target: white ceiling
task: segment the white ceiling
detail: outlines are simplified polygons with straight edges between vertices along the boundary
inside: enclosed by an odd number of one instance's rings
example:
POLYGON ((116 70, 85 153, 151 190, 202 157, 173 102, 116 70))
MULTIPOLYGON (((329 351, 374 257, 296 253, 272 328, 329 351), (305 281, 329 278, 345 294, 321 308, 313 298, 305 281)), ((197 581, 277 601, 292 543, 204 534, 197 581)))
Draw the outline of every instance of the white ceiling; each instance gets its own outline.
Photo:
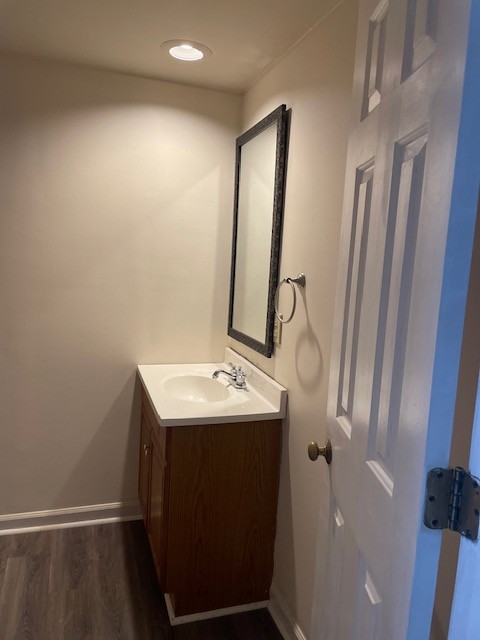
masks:
POLYGON ((331 10, 339 0, 0 0, 0 50, 67 61, 99 68, 241 92, 248 87, 315 24, 331 10), (161 47, 162 41, 183 38, 203 43, 213 51, 214 55, 197 63, 175 61, 161 47))

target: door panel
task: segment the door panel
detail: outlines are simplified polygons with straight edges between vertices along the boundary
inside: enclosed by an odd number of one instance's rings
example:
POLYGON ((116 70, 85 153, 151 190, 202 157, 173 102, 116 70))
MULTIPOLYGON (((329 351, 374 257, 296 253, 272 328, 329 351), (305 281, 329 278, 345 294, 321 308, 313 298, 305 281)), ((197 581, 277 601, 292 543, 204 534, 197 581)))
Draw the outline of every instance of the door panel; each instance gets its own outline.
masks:
POLYGON ((358 609, 355 622, 354 638, 360 640, 374 640, 378 639, 378 635, 382 604, 382 600, 378 593, 372 578, 366 567, 364 559, 362 557, 359 563, 360 567, 359 576, 360 576, 358 605, 358 609))
POLYGON ((395 145, 389 209, 387 223, 378 319, 376 349, 374 364, 369 427, 367 464, 385 486, 389 494, 393 494, 393 468, 398 430, 409 316, 421 201, 427 136, 422 129, 412 136, 395 145))
POLYGON ((374 169, 374 161, 371 160, 356 170, 355 190, 349 247, 347 280, 346 285, 343 322, 343 329, 340 362, 340 371, 338 395, 337 417, 341 419, 340 424, 349 438, 351 434, 351 427, 355 381, 356 364, 358 349, 358 338, 361 302, 363 293, 363 285, 365 273, 365 260, 367 248, 374 169))
POLYGON ((334 613, 330 626, 330 637, 347 637, 355 624, 355 607, 344 608, 343 601, 355 602, 357 589, 360 554, 351 530, 346 523, 338 506, 335 506, 332 535, 334 542, 333 559, 336 564, 337 574, 337 593, 338 599, 335 604, 334 613))
POLYGON ((406 23, 402 79, 406 79, 434 54, 436 48, 437 26, 439 4, 439 0, 410 0, 408 4, 406 23))
POLYGON ((388 0, 382 0, 369 19, 367 49, 365 67, 365 75, 362 106, 362 120, 366 117, 380 104, 383 78, 383 69, 385 53, 385 42, 388 11, 388 0))

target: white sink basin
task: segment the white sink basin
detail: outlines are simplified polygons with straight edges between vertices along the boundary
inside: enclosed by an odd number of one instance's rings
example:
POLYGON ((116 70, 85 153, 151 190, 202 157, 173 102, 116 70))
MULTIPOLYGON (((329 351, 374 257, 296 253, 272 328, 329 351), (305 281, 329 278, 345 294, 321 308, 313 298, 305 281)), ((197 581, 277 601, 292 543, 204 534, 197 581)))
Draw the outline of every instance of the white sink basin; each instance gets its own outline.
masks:
POLYGON ((221 363, 150 365, 139 365, 138 370, 140 378, 153 407, 160 425, 167 427, 201 424, 228 423, 278 419, 284 418, 286 414, 287 390, 233 350, 226 348, 225 353, 225 362, 221 363), (211 377, 216 369, 228 370, 230 362, 242 368, 246 375, 247 389, 236 389, 231 385, 227 376, 221 375, 216 380, 211 377))
POLYGON ((191 402, 220 402, 228 399, 230 394, 228 388, 218 380, 199 375, 180 375, 165 379, 163 386, 165 391, 177 399, 184 400, 191 402))

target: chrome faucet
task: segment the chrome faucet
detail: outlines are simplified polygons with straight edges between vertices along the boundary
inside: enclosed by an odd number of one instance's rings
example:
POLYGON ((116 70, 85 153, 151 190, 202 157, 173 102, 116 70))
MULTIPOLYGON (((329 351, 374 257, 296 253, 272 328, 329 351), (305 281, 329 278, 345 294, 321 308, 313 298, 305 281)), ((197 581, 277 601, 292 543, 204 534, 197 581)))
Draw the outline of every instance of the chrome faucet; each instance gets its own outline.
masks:
POLYGON ((215 379, 222 373, 228 377, 233 387, 239 389, 247 389, 246 380, 246 375, 241 366, 237 367, 233 364, 229 363, 230 368, 231 368, 229 372, 222 369, 218 369, 212 374, 212 378, 215 379))

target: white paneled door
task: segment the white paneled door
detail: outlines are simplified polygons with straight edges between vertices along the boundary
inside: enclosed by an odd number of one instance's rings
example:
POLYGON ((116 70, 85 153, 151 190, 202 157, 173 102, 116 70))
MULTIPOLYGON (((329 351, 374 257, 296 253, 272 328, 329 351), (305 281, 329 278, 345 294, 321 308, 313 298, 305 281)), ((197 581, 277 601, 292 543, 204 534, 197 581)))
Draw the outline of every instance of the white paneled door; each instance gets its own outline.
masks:
POLYGON ((360 0, 354 81, 353 108, 347 164, 333 350, 330 376, 328 422, 333 451, 331 470, 332 503, 326 574, 317 591, 319 600, 314 613, 312 640, 428 640, 441 536, 422 524, 425 478, 428 467, 447 466, 457 386, 459 360, 478 191, 478 132, 466 132, 469 101, 466 68, 471 12, 477 0, 360 0), (471 153, 471 162, 467 167, 464 156, 471 153))

